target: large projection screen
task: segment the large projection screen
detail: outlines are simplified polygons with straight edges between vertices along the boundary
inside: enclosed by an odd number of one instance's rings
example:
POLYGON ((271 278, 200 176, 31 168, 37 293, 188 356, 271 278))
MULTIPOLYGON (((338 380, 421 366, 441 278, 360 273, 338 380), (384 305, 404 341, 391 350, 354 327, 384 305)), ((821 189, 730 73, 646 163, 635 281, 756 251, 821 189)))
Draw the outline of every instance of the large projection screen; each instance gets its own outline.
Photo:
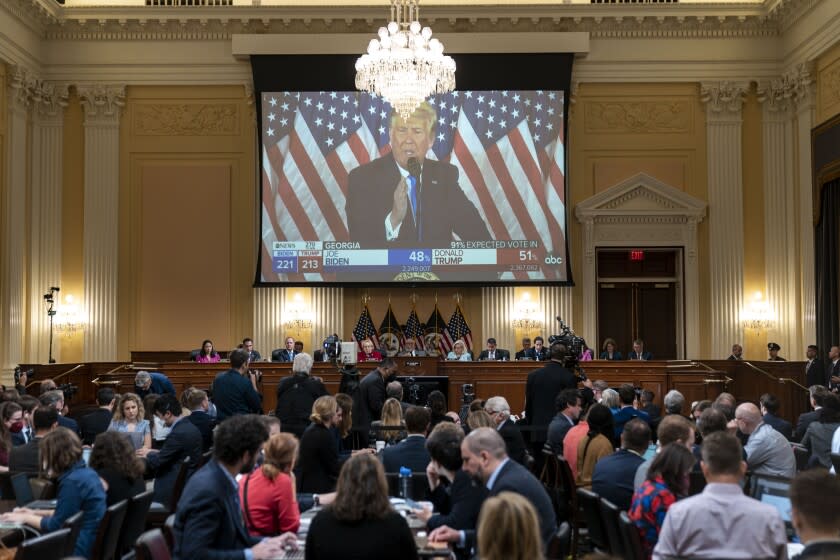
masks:
POLYGON ((352 85, 354 56, 253 56, 252 63, 259 120, 261 234, 256 284, 275 284, 425 282, 500 284, 505 283, 572 283, 567 255, 566 158, 566 123, 572 55, 564 54, 481 55, 456 56, 458 90, 429 98, 406 120, 393 113, 389 104, 378 97, 355 91, 352 85))

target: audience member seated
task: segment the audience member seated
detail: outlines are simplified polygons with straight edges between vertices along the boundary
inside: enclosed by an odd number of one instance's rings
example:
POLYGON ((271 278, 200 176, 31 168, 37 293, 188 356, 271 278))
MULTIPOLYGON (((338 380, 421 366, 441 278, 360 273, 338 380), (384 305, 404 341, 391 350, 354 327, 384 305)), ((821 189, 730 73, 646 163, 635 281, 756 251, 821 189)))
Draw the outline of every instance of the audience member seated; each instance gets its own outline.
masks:
POLYGON ((448 404, 445 396, 441 391, 435 390, 428 394, 428 406, 430 410, 430 430, 434 428, 439 422, 452 422, 451 418, 447 416, 448 408, 447 409, 448 404))
POLYGON ((634 493, 628 515, 639 531, 646 558, 650 558, 657 541, 668 510, 676 501, 688 495, 689 489, 689 473, 695 463, 694 455, 683 445, 671 443, 663 447, 655 457, 648 470, 645 479, 634 493))
POLYGON ((86 558, 90 558, 99 525, 106 512, 106 493, 102 483, 94 470, 87 467, 82 459, 82 444, 76 433, 64 428, 58 428, 46 435, 39 444, 45 472, 50 472, 57 481, 57 498, 55 510, 34 510, 26 508, 17 508, 11 513, 3 514, 0 518, 1 522, 24 523, 43 533, 49 533, 60 529, 65 520, 83 510, 82 526, 73 549, 73 555, 86 558))
POLYGON ((142 460, 136 457, 134 448, 128 437, 124 434, 112 431, 102 433, 97 436, 89 461, 90 468, 94 469, 103 482, 105 487, 108 506, 130 498, 145 491, 146 487, 143 477, 145 466, 142 460))
POLYGON ((747 463, 753 474, 758 474, 789 478, 793 478, 796 472, 796 463, 794 453, 787 439, 769 425, 764 423, 757 407, 751 403, 742 403, 736 410, 736 421, 741 432, 748 436, 748 440, 744 448, 747 454, 747 463))
POLYGON ((788 440, 792 440, 793 434, 792 424, 778 415, 780 404, 778 397, 769 393, 765 393, 759 398, 760 411, 763 416, 763 422, 769 425, 779 432, 788 440))
MULTIPOLYGON (((677 415, 668 415, 662 419, 657 429, 657 454, 662 452, 663 449, 669 445, 675 443, 682 446, 691 451, 693 449, 695 440, 695 432, 694 425, 684 417, 677 415)), ((644 462, 637 468, 634 479, 634 488, 638 489, 648 477, 648 473, 649 469, 656 457, 655 455, 644 462)), ((724 429, 726 424, 724 420, 724 429)))
POLYGON ((208 340, 204 340, 201 349, 195 357, 195 361, 199 363, 215 363, 220 362, 221 358, 219 354, 215 350, 212 341, 208 340))
MULTIPOLYGON (((577 469, 576 482, 578 486, 590 487, 595 466, 598 461, 614 452, 613 437, 615 433, 613 415, 608 408, 601 404, 591 406, 588 416, 588 431, 578 444, 577 453, 577 469)), ((564 449, 568 447, 568 442, 564 441, 564 449)))
POLYGON ((382 410, 381 419, 371 423, 371 437, 378 441, 384 441, 386 445, 393 445, 403 440, 406 436, 405 426, 402 415, 402 408, 398 400, 394 398, 388 398, 383 405, 382 410), (394 429, 387 429, 382 427, 397 427, 394 429))
POLYGON ((622 510, 629 510, 634 490, 634 479, 638 468, 644 461, 642 454, 646 451, 650 441, 651 430, 648 424, 640 419, 633 419, 626 423, 621 436, 621 447, 618 451, 599 460, 595 465, 592 477, 592 491, 615 505, 622 510))
POLYGON ((514 492, 505 491, 487 499, 482 506, 478 523, 478 549, 481 560, 537 560, 543 558, 543 547, 538 530, 538 517, 533 505, 523 496, 514 492))
POLYGON ((592 389, 593 393, 594 401, 600 403, 603 397, 603 392, 609 388, 609 383, 604 380, 595 380, 592 384, 592 389))
POLYGON ((262 414, 262 395, 258 392, 257 379, 257 372, 249 368, 248 353, 241 349, 235 349, 230 354, 230 361, 231 369, 218 374, 213 381, 213 397, 217 412, 218 423, 229 417, 242 414, 262 414))
POLYGON ((467 427, 466 433, 477 428, 484 427, 496 428, 497 426, 494 420, 484 409, 469 412, 466 423, 467 427))
POLYGON ((321 380, 311 376, 313 361, 312 357, 304 352, 294 356, 292 366, 292 375, 281 379, 277 387, 275 416, 280 419, 283 431, 291 433, 300 438, 310 422, 309 417, 314 403, 318 398, 329 394, 321 380))
POLYGON ((79 428, 77 422, 71 418, 67 417, 68 410, 65 404, 65 400, 64 391, 55 389, 48 391, 42 394, 39 399, 43 406, 51 406, 56 409, 59 414, 58 421, 60 427, 64 427, 79 435, 79 428))
POLYGON ((334 501, 316 514, 310 525, 307 535, 305 548, 307 560, 333 560, 337 558, 375 558, 379 560, 409 560, 418 558, 414 537, 405 519, 392 508, 388 496, 388 488, 381 462, 369 454, 352 456, 342 467, 338 480, 334 501))
POLYGON ((621 406, 621 403, 619 395, 617 391, 610 388, 605 388, 601 393, 601 398, 600 403, 608 408, 612 412, 618 412, 621 406))
POLYGON ((493 361, 506 361, 510 360, 510 352, 507 350, 497 348, 497 344, 496 339, 491 337, 487 339, 487 345, 486 349, 480 352, 478 359, 480 361, 488 360, 493 361))
POLYGON ((374 343, 369 339, 365 339, 360 343, 361 349, 357 354, 357 362, 382 362, 382 355, 379 351, 374 349, 374 343))
MULTIPOLYGON (((701 444, 695 444, 692 449, 696 462, 693 470, 696 472, 701 472, 700 465, 702 458, 702 439, 711 433, 720 432, 726 432, 729 430, 727 418, 719 408, 714 407, 710 407, 701 414, 697 424, 697 429, 701 434, 701 444)), ((742 458, 746 463, 747 459, 746 450, 742 449, 742 458)))
MULTIPOLYGON (((701 467, 707 482, 702 493, 676 502, 669 509, 653 552, 653 560, 664 560, 672 557, 703 559, 740 558, 787 559, 787 540, 783 521, 775 506, 762 503, 745 495, 740 485, 748 466, 742 460, 742 448, 736 437, 724 432, 716 432, 704 438, 701 467)), ((766 429, 775 433, 768 425, 766 429)))
MULTIPOLYGON (((401 467, 406 467, 415 472, 425 472, 430 460, 429 454, 426 448, 426 436, 430 421, 429 411, 423 407, 411 406, 406 413, 405 424, 407 435, 401 442, 384 449, 382 453, 382 461, 386 473, 399 473, 401 467)), ((384 410, 388 408, 388 400, 383 411, 383 424, 385 416, 384 410)), ((396 403, 394 399, 389 400, 396 403)))
POLYGON ((22 407, 14 401, 6 401, 0 404, 0 471, 4 471, 8 470, 9 460, 9 454, 13 447, 12 442, 12 433, 20 433, 23 427, 23 416, 22 407))
POLYGON ((152 449, 158 449, 162 448, 164 442, 170 431, 170 428, 166 426, 158 416, 154 414, 154 407, 155 403, 160 396, 156 394, 150 394, 145 396, 142 401, 144 413, 144 418, 150 425, 152 441, 152 449))
POLYGON ((528 351, 531 347, 531 340, 528 336, 522 339, 522 350, 515 352, 515 359, 518 360, 528 359, 527 356, 528 351))
POLYGON ((207 393, 202 390, 194 388, 190 388, 185 391, 187 406, 189 413, 185 418, 196 427, 201 434, 202 438, 202 451, 206 452, 212 447, 213 441, 213 429, 215 426, 215 422, 209 414, 209 401, 207 393))
POLYGON ((813 469, 798 474, 791 484, 789 492, 791 503, 791 520, 800 541, 806 547, 793 560, 835 560, 840 557, 840 510, 837 506, 840 501, 840 480, 822 469, 813 469))
POLYGON ((292 337, 286 337, 284 344, 284 348, 276 349, 272 351, 271 358, 272 362, 292 362, 297 353, 295 349, 296 340, 292 337))
POLYGON ((297 501, 293 471, 298 448, 298 440, 290 433, 279 433, 269 437, 264 448, 264 459, 262 465, 239 481, 239 495, 246 526, 251 536, 260 537, 280 535, 287 532, 297 533, 300 524, 300 511, 297 501))
POLYGON ((685 398, 681 392, 672 389, 665 396, 663 400, 666 415, 677 415, 684 416, 685 398))
MULTIPOLYGON (((640 410, 644 411, 650 418, 652 423, 656 423, 660 420, 662 415, 660 407, 653 402, 655 398, 655 393, 649 390, 642 390, 640 397, 640 410)), ((666 415, 671 413, 667 412, 669 404, 669 395, 672 393, 670 392, 664 397, 664 402, 666 409, 666 415)), ((673 391, 677 395, 683 399, 679 404, 680 412, 676 412, 676 414, 681 414, 681 410, 684 403, 684 397, 677 391, 673 391)), ((671 403, 672 407, 675 407, 677 403, 672 400, 671 403)), ((673 395, 672 399, 676 397, 673 395)))
POLYGON ((506 399, 500 396, 496 396, 489 399, 485 402, 485 411, 490 415, 494 422, 497 430, 505 442, 507 450, 507 455, 518 463, 525 465, 527 453, 524 439, 519 427, 510 416, 511 412, 510 407, 506 399))
MULTIPOLYGON (((517 493, 527 499, 536 510, 543 544, 544 547, 556 531, 556 515, 550 499, 542 483, 524 467, 509 458, 505 450, 505 443, 497 431, 490 428, 479 428, 469 433, 461 443, 462 467, 468 474, 482 482, 487 488, 490 496, 495 496, 506 491, 517 493)), ((468 530, 459 531, 443 524, 428 535, 431 541, 458 543, 460 547, 469 550, 476 545, 476 531, 468 530)))
POLYGON ((99 406, 96 410, 87 414, 80 419, 79 426, 81 431, 82 439, 84 445, 92 445, 98 435, 107 431, 112 420, 114 407, 116 402, 116 396, 114 390, 109 387, 102 387, 97 392, 97 403, 99 406))
POLYGON ((462 469, 461 445, 464 438, 463 430, 452 424, 440 423, 429 435, 426 445, 430 458, 426 471, 428 481, 431 492, 430 499, 434 506, 435 515, 430 509, 415 510, 416 516, 426 522, 429 531, 445 525, 455 530, 475 530, 481 505, 487 494, 485 485, 477 484, 470 474, 462 469))
POLYGON ((171 504, 172 491, 182 463, 185 459, 189 459, 189 476, 194 471, 202 454, 202 437, 198 429, 191 423, 182 419, 182 409, 178 400, 172 395, 166 394, 159 397, 154 404, 154 415, 159 417, 170 431, 160 451, 143 447, 135 452, 140 456, 146 458, 146 470, 154 475, 154 501, 173 510, 176 504, 171 504))
POLYGON ((586 437, 589 431, 588 415, 592 407, 590 406, 581 416, 578 422, 574 427, 570 428, 563 440, 563 455, 567 462, 572 472, 573 477, 577 480, 578 474, 577 466, 578 450, 580 442, 586 437))
POLYGON ((253 471, 259 453, 268 436, 265 426, 258 415, 240 415, 223 422, 216 428, 213 458, 187 482, 178 505, 174 526, 174 544, 173 557, 177 559, 242 559, 265 560, 284 557, 284 547, 297 548, 297 538, 292 532, 277 537, 264 539, 250 536, 244 525, 236 475, 253 471))
POLYGON ((525 352, 525 357, 535 361, 543 361, 549 359, 549 354, 548 350, 544 345, 544 339, 540 336, 534 337, 533 345, 525 352))
POLYGON ((617 345, 615 340, 611 338, 608 338, 604 340, 602 347, 602 351, 598 359, 607 360, 623 360, 623 356, 618 350, 617 345))
POLYGON ((832 440, 836 431, 840 426, 840 397, 833 393, 828 393, 824 399, 824 406, 818 411, 819 415, 817 421, 810 423, 802 440, 802 445, 808 448, 811 454, 809 466, 819 466, 829 470, 832 466, 831 458, 832 446, 832 440))
POLYGON ((13 474, 22 472, 31 473, 40 472, 43 466, 40 460, 39 446, 42 439, 50 432, 58 427, 58 413, 52 407, 39 407, 32 413, 33 424, 35 432, 33 438, 26 444, 12 448, 9 454, 9 463, 8 468, 13 474))
POLYGON ((633 385, 629 384, 622 384, 618 390, 620 402, 620 408, 613 413, 615 425, 615 438, 618 439, 623 430, 624 424, 633 418, 639 418, 650 425, 650 418, 646 413, 635 408, 634 404, 636 399, 636 394, 633 385))
POLYGON ((150 422, 144 418, 146 413, 143 403, 137 394, 127 393, 122 395, 114 411, 112 420, 107 430, 127 434, 136 451, 142 448, 152 449, 152 438, 150 422))
POLYGON ((563 441, 570 429, 574 427, 577 423, 581 412, 581 399, 578 391, 574 389, 565 389, 559 393, 555 399, 555 404, 557 413, 549 425, 547 435, 547 442, 553 453, 560 455, 564 455, 564 448, 563 441))
POLYGON ((799 416, 793 438, 794 441, 801 442, 810 424, 819 418, 819 411, 823 406, 825 396, 830 392, 825 386, 819 385, 809 386, 809 392, 810 404, 813 410, 804 413, 799 416))
POLYGON ((691 410, 691 420, 697 422, 704 411, 712 406, 712 401, 708 400, 700 400, 692 403, 691 410))
POLYGON ((462 361, 472 361, 472 354, 468 351, 467 351, 465 343, 461 340, 456 340, 453 345, 453 350, 448 353, 446 358, 447 360, 462 361))
POLYGON ((633 341, 633 349, 628 354, 628 360, 639 360, 648 361, 654 359, 652 353, 644 350, 644 343, 642 339, 637 339, 633 341))
POLYGON ((299 461, 297 469, 297 482, 299 491, 309 493, 328 493, 334 490, 339 471, 338 450, 337 442, 330 429, 341 425, 342 411, 338 406, 335 398, 331 396, 322 396, 315 401, 310 417, 311 425, 306 429, 300 442, 299 461))
POLYGON ((135 376, 135 392, 142 400, 149 394, 158 394, 156 395, 168 394, 175 395, 176 391, 170 380, 164 374, 157 372, 139 371, 135 376))
POLYGON ((13 446, 18 446, 30 442, 34 436, 34 430, 32 416, 35 409, 41 406, 40 400, 36 397, 24 394, 20 398, 18 402, 21 406, 23 410, 23 418, 24 426, 22 430, 19 434, 12 434, 12 440, 13 446))

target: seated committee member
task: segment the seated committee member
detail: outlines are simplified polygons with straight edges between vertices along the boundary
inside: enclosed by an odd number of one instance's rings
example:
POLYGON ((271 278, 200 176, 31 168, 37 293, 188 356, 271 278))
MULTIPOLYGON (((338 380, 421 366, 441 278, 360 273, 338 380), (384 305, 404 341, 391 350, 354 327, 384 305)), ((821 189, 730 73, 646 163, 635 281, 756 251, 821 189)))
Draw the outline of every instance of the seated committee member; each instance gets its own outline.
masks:
POLYGON ((528 336, 522 339, 522 349, 516 352, 515 357, 516 360, 520 360, 527 359, 527 353, 531 346, 531 340, 528 336))
POLYGON ((195 361, 199 363, 218 363, 221 359, 220 355, 215 350, 212 341, 208 340, 204 340, 201 349, 195 357, 195 361))
POLYGON ((285 347, 280 349, 276 349, 272 351, 271 358, 272 362, 293 362, 294 358, 297 353, 295 350, 295 341, 293 337, 287 337, 285 340, 285 347))
POLYGON ((284 557, 284 546, 296 548, 296 536, 291 533, 268 539, 250 536, 243 522, 242 507, 239 497, 236 475, 252 472, 260 451, 268 437, 268 432, 262 420, 257 415, 243 415, 233 417, 219 425, 216 430, 213 458, 187 482, 178 504, 173 531, 174 535, 173 558, 182 560, 195 559, 241 559, 264 560, 284 557))
POLYGON ((642 339, 637 339, 633 341, 633 349, 628 354, 628 360, 637 360, 648 361, 653 359, 653 355, 649 352, 644 349, 644 343, 642 339))
POLYGON ((487 240, 491 238, 486 225, 472 201, 468 199, 458 183, 458 168, 448 163, 425 158, 434 141, 437 116, 435 109, 427 102, 422 102, 406 121, 394 111, 390 121, 390 138, 391 152, 353 170, 349 173, 346 212, 350 240, 359 242, 364 246, 395 244, 414 247, 448 247, 456 234, 463 241, 487 240))
POLYGON ((507 350, 497 348, 496 338, 487 338, 487 348, 479 353, 478 361, 490 360, 505 361, 510 360, 510 352, 507 350))
POLYGON ((357 354, 357 362, 382 362, 382 355, 379 351, 374 349, 374 344, 370 339, 366 339, 361 342, 361 349, 357 354))
POLYGON ((618 351, 616 341, 612 338, 608 338, 604 340, 602 347, 602 351, 598 359, 607 360, 622 360, 623 358, 621 352, 618 351))
POLYGON ((256 351, 254 347, 253 339, 247 337, 243 339, 241 347, 247 352, 249 353, 249 358, 251 362, 256 362, 262 359, 260 352, 256 351))
POLYGON ((549 351, 544 345, 544 339, 540 336, 534 337, 534 345, 526 351, 525 357, 537 361, 543 361, 549 359, 549 351))
POLYGON ((448 353, 446 358, 447 360, 462 361, 472 361, 472 357, 471 352, 467 351, 465 343, 459 339, 453 345, 453 350, 448 353))
POLYGON ((427 356, 427 354, 424 350, 416 349, 416 340, 413 338, 407 338, 404 343, 404 347, 402 351, 397 354, 400 357, 404 357, 427 356))
POLYGON ((255 537, 261 537, 279 535, 289 531, 296 533, 300 525, 300 512, 296 495, 293 470, 298 447, 298 442, 295 436, 287 433, 279 433, 270 437, 264 446, 264 460, 261 466, 248 474, 239 482, 239 494, 246 525, 250 534, 255 537))

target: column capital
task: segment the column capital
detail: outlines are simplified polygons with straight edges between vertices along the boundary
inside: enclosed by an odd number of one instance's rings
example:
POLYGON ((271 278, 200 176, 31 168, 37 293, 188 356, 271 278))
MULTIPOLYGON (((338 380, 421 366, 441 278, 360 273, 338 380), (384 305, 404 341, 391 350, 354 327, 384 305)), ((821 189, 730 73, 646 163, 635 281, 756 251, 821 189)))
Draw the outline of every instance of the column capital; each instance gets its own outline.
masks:
POLYGON ((59 121, 63 118, 63 110, 67 107, 69 94, 69 84, 58 82, 39 82, 37 87, 33 92, 33 101, 38 114, 42 121, 52 120, 59 121))
POLYGON ((8 84, 9 90, 10 109, 24 112, 31 106, 33 99, 33 91, 37 88, 38 80, 34 72, 27 68, 19 65, 13 65, 10 69, 8 84))
POLYGON ((121 109, 125 104, 125 85, 93 83, 95 84, 79 84, 77 88, 85 115, 86 123, 95 120, 105 123, 110 122, 116 125, 119 121, 121 109))
POLYGON ((766 111, 785 114, 801 107, 808 108, 814 103, 813 72, 813 63, 803 63, 795 66, 778 78, 760 81, 757 88, 758 100, 763 104, 766 111))
POLYGON ((708 115, 721 115, 740 116, 744 99, 749 87, 748 82, 738 82, 723 81, 719 82, 705 82, 701 83, 700 98, 706 105, 708 115))

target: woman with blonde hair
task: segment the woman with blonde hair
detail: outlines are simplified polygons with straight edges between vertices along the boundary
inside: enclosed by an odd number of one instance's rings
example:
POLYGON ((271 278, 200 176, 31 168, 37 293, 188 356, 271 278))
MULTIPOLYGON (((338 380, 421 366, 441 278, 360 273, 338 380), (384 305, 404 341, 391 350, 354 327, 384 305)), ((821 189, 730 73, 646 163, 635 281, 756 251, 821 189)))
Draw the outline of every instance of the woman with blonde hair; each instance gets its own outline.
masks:
POLYGON ((482 506, 478 519, 477 536, 479 556, 481 560, 540 560, 544 558, 538 518, 533 505, 522 495, 506 491, 487 499, 482 506))
POLYGON ((449 352, 446 358, 447 360, 466 361, 472 361, 472 357, 471 352, 467 351, 465 343, 461 339, 455 341, 453 345, 453 350, 449 352))
POLYGON ((300 514, 295 489, 295 479, 293 470, 298 449, 298 441, 294 435, 287 433, 279 433, 270 437, 264 448, 264 460, 263 465, 246 476, 239 484, 240 501, 246 526, 251 535, 257 537, 274 536, 289 532, 296 533, 300 525, 300 514))
POLYGON ((321 396, 313 404, 310 419, 312 423, 305 430, 300 442, 299 463, 297 471, 298 479, 298 490, 302 492, 319 494, 332 492, 335 488, 335 482, 339 474, 338 444, 331 429, 339 427, 342 422, 343 413, 335 398, 331 396, 321 396))
POLYGON ((376 437, 375 440, 384 440, 387 445, 392 445, 400 441, 406 437, 400 402, 395 398, 388 398, 385 402, 382 409, 381 420, 372 422, 371 429, 376 437), (402 429, 382 429, 383 426, 388 427, 393 427, 400 426, 402 429))
POLYGON ((477 410, 469 413, 466 422, 470 430, 473 430, 482 427, 486 427, 497 428, 496 424, 493 420, 489 413, 484 410, 477 410))
POLYGON ((112 421, 107 431, 114 431, 128 434, 135 450, 142 448, 152 448, 151 426, 149 421, 145 419, 145 413, 144 404, 136 393, 127 393, 122 395, 114 409, 112 421))

